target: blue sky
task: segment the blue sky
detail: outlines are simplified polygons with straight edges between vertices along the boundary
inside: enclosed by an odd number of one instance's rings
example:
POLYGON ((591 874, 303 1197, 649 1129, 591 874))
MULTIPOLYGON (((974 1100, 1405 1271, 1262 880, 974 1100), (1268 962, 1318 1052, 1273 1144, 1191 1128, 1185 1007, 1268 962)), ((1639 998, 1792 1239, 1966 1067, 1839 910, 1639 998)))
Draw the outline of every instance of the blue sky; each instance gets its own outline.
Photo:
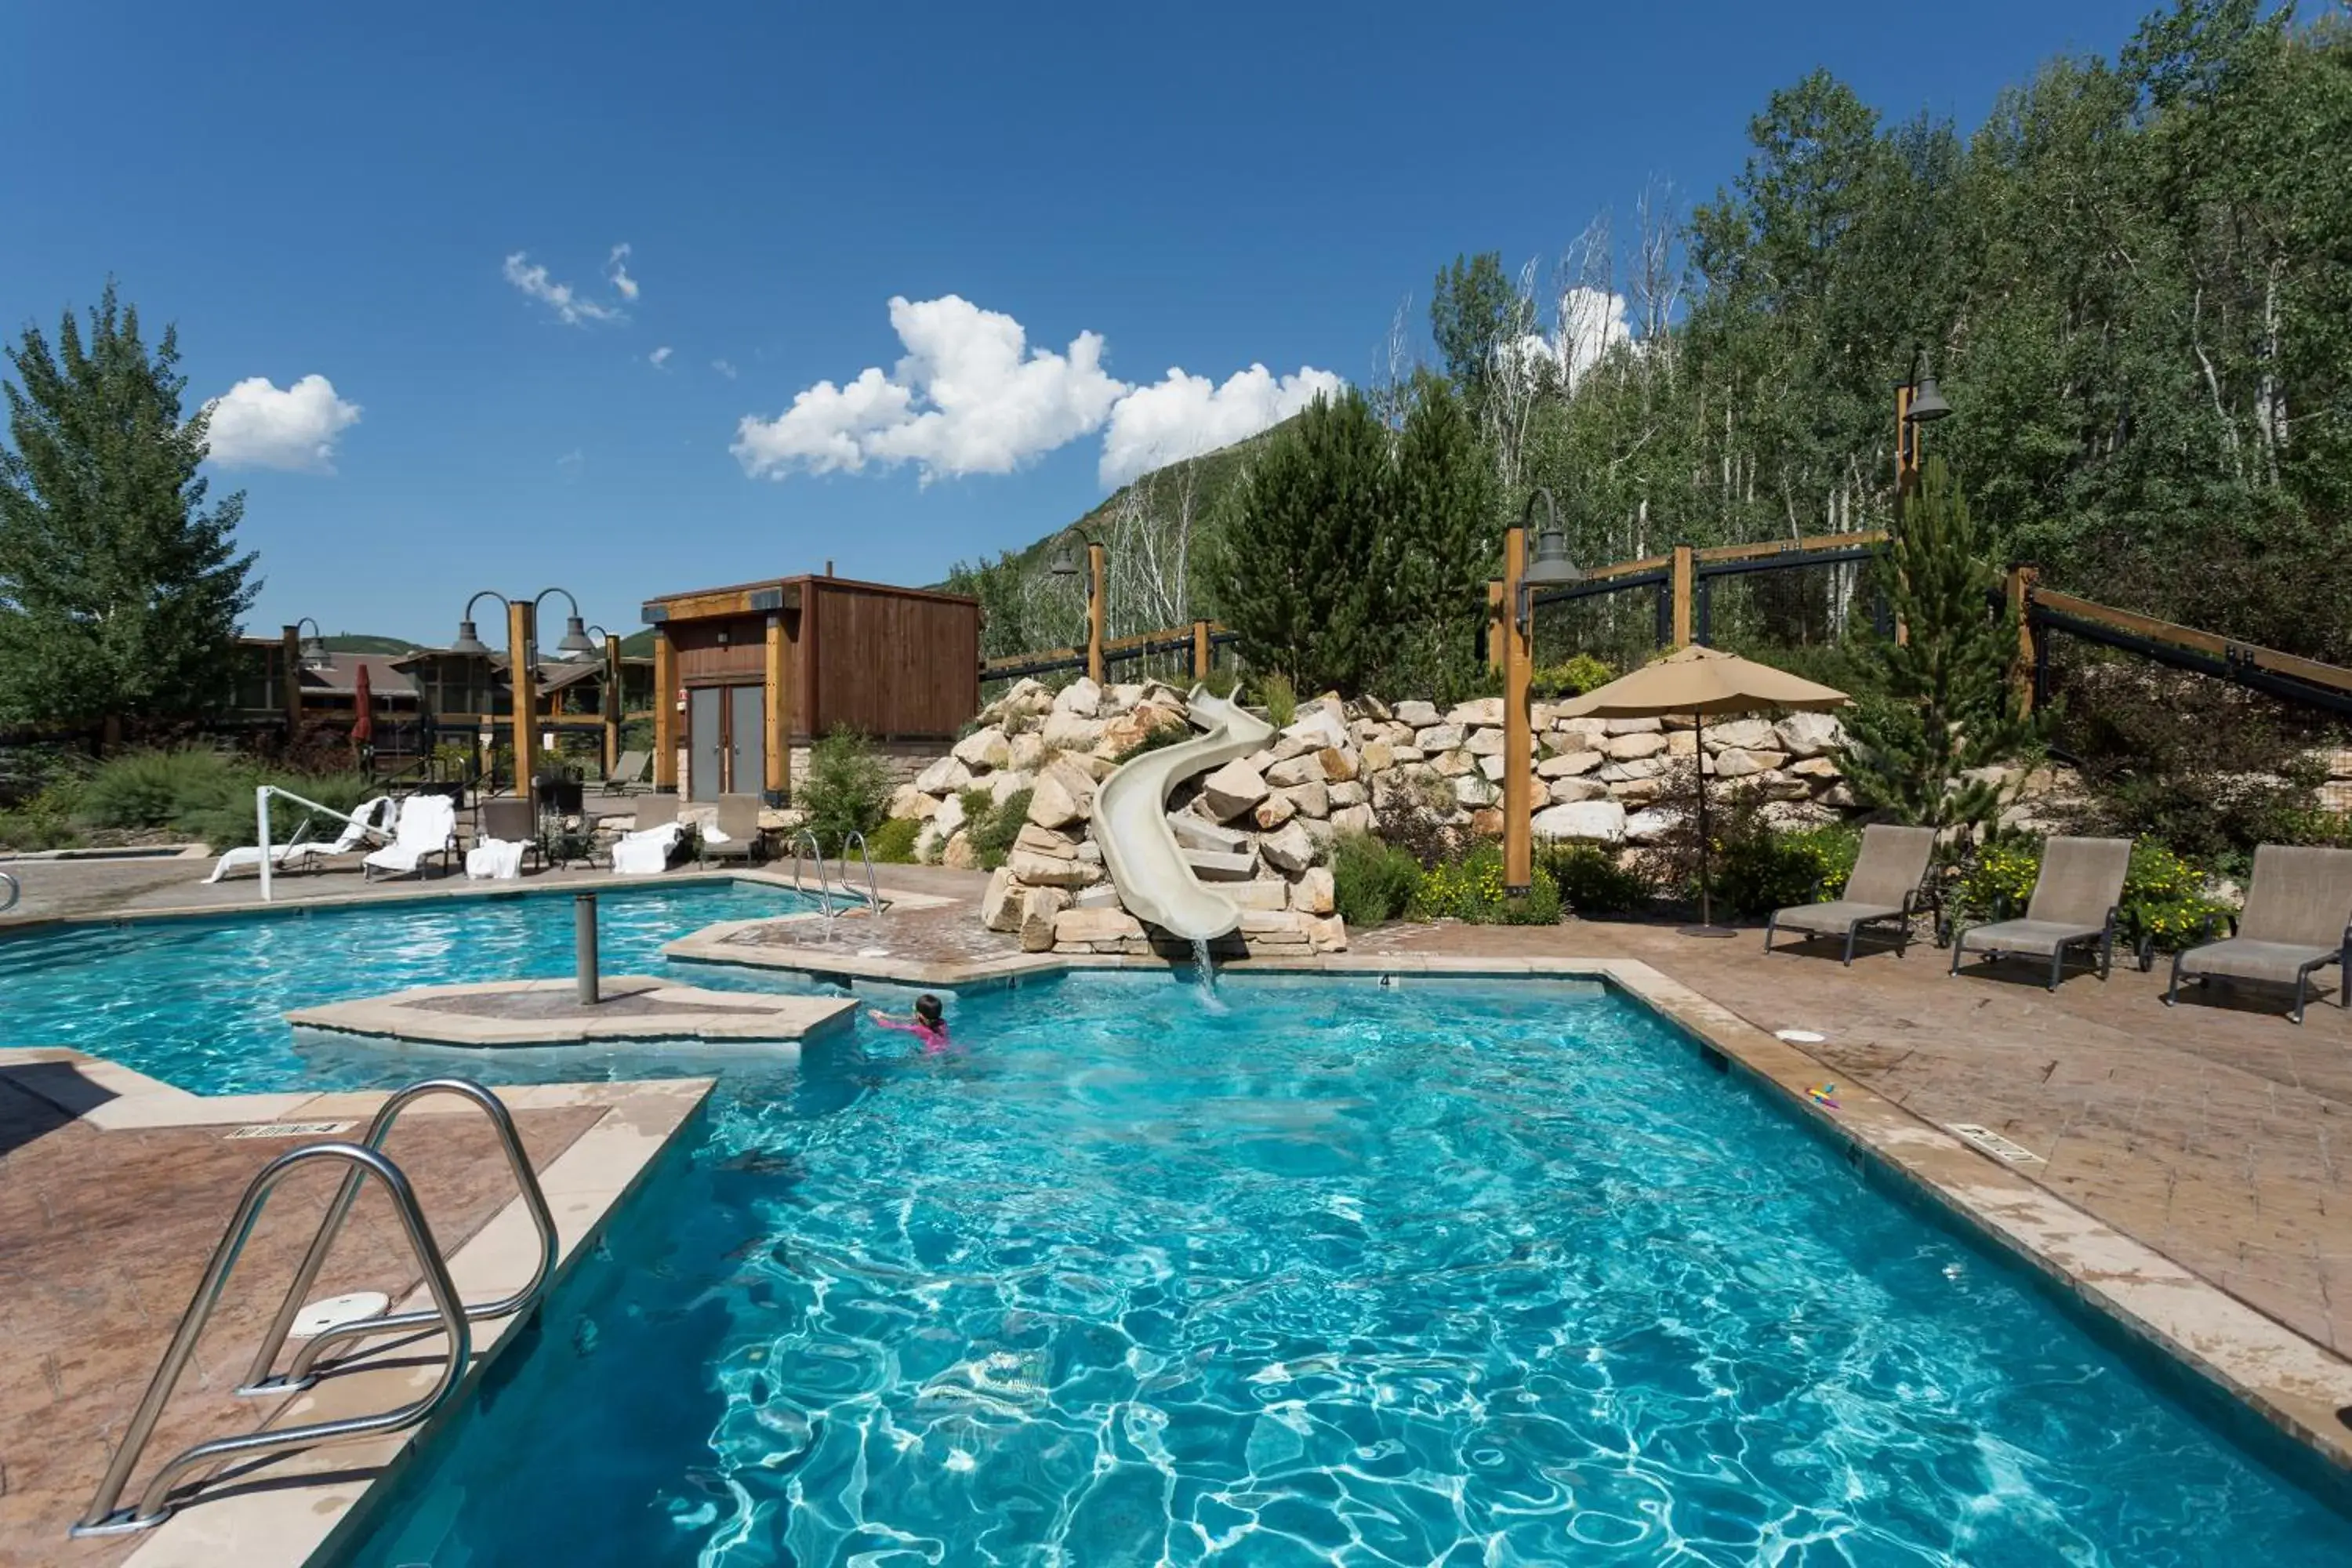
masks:
POLYGON ((1023 543, 1081 513, 1134 461, 1284 410, 1328 377, 1366 380, 1400 299, 1425 306, 1431 273, 1460 250, 1553 257, 1605 207, 1620 220, 1652 175, 1700 200, 1738 170, 1748 121, 1772 88, 1826 65, 1891 116, 1926 109, 1974 123, 2001 89, 2060 49, 2116 50, 2142 3, 1767 5, 1706 0, 1676 7, 1340 6, 984 6, 114 5, 11 6, 0 23, 0 327, 44 326, 115 278, 152 330, 177 321, 193 398, 235 395, 222 431, 245 459, 214 481, 249 494, 244 536, 268 582, 252 618, 445 640, 473 589, 572 588, 592 621, 629 631, 646 595, 814 569, 908 584, 935 581, 952 560, 1023 543), (1006 357, 1013 322, 1049 360, 1006 357))

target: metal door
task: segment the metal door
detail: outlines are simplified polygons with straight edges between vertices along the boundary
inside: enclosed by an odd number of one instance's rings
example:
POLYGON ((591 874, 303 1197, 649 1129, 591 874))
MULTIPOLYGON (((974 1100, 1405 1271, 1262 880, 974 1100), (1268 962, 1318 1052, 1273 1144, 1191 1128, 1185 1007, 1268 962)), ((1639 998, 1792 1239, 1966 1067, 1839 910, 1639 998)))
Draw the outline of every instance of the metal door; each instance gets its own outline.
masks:
POLYGON ((730 723, 730 768, 727 789, 733 794, 760 793, 764 787, 764 737, 765 689, 763 685, 738 685, 727 689, 730 723))
POLYGON ((722 688, 700 687, 688 691, 688 775, 687 781, 687 798, 698 802, 714 802, 725 787, 722 771, 724 753, 722 688))

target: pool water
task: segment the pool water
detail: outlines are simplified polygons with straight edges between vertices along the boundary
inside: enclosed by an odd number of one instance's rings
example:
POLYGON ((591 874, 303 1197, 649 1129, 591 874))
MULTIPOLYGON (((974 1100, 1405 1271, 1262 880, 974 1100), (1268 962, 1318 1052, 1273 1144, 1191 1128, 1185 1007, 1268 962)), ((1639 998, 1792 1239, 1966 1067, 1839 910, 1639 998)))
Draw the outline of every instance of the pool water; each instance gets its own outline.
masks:
MULTIPOLYGON (((287 1010, 420 985, 565 975, 573 973, 573 899, 559 894, 460 898, 229 917, 89 925, 0 941, 0 1045, 69 1047, 110 1058, 174 1086, 203 1094, 386 1086, 421 1077, 414 1063, 429 1056, 425 1072, 464 1070, 493 1078, 584 1076, 576 1058, 569 1070, 549 1071, 549 1053, 534 1051, 503 1063, 495 1053, 303 1046, 282 1021, 287 1010)), ((606 974, 663 972, 662 945, 710 922, 788 914, 814 906, 800 895, 762 883, 736 881, 599 892, 599 964, 606 974)))
POLYGON ((730 1069, 690 1146, 675 1152, 466 1416, 401 1479, 351 1562, 363 1568, 509 1565, 1286 1564, 2305 1564, 2352 1562, 2352 1524, 2173 1404, 2013 1271, 1867 1185, 1843 1160, 1637 1005, 1591 988, 1549 984, 1228 980, 1216 998, 1165 976, 1079 975, 951 1001, 950 1053, 869 1026, 807 1048, 800 1063, 730 1069))

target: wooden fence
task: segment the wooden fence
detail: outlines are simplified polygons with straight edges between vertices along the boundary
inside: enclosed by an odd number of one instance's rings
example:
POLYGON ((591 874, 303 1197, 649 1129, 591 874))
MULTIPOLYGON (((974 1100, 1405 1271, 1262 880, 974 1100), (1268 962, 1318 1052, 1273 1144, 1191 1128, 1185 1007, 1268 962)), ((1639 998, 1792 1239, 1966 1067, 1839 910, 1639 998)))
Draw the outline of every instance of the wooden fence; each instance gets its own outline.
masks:
POLYGON ((1239 644, 1240 634, 1213 621, 1197 620, 1187 626, 1165 627, 1102 642, 1098 655, 1087 647, 1068 647, 1024 653, 981 662, 980 678, 982 683, 1001 682, 1070 669, 1085 670, 1098 663, 1108 676, 1111 665, 1148 660, 1152 655, 1184 654, 1191 679, 1202 679, 1214 668, 1219 649, 1239 644))

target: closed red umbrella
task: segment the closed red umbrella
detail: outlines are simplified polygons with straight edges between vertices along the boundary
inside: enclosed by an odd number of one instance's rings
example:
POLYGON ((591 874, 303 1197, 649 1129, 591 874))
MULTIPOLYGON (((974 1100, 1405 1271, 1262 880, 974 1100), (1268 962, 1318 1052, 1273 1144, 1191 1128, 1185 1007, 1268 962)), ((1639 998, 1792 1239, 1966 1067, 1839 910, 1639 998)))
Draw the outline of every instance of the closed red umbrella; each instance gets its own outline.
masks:
POLYGON ((354 697, 355 716, 351 733, 352 742, 355 747, 363 749, 373 745, 373 735, 372 686, 369 667, 362 661, 356 668, 354 697))

